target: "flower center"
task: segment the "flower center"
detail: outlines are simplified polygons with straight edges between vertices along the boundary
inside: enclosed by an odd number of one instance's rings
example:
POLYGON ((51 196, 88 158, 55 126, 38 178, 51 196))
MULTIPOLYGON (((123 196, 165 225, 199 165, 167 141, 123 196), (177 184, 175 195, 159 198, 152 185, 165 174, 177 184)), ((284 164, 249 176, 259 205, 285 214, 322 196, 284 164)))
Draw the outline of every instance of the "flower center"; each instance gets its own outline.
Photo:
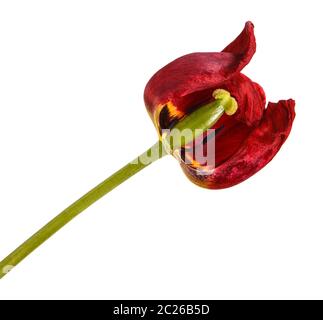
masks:
POLYGON ((172 129, 162 130, 161 138, 165 148, 168 153, 172 153, 176 150, 190 143, 201 135, 206 131, 212 128, 225 112, 229 116, 234 115, 238 108, 237 101, 232 97, 229 92, 223 89, 217 89, 212 94, 214 101, 211 102, 198 108, 191 113, 180 120, 172 129))

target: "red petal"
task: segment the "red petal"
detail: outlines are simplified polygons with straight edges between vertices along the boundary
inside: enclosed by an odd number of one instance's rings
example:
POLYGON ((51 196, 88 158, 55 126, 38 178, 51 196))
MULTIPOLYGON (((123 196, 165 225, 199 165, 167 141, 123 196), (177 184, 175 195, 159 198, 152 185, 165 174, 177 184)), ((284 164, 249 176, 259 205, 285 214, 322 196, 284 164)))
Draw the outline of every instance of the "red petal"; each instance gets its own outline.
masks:
POLYGON ((232 78, 224 84, 223 83, 222 88, 227 90, 237 100, 239 108, 235 116, 234 117, 250 126, 256 125, 261 119, 263 115, 265 108, 266 99, 264 91, 260 85, 252 81, 247 77, 240 73, 232 78))
POLYGON ((229 52, 241 57, 238 68, 242 68, 240 70, 246 65, 247 65, 252 57, 256 50, 256 42, 254 34, 254 25, 249 20, 246 24, 244 29, 238 37, 222 51, 225 52, 229 52))
POLYGON ((220 189, 230 187, 239 183, 247 179, 257 172, 270 162, 277 153, 287 138, 290 132, 295 115, 294 108, 295 104, 294 100, 282 101, 275 103, 270 103, 265 111, 264 116, 258 127, 254 129, 234 155, 213 170, 212 174, 208 175, 198 175, 197 169, 182 163, 182 168, 189 179, 200 186, 212 189, 220 189))
POLYGON ((170 101, 181 111, 185 112, 188 107, 192 107, 187 102, 193 103, 192 99, 186 97, 192 94, 195 98, 199 98, 196 92, 218 86, 240 72, 245 65, 250 61, 255 51, 255 40, 252 23, 247 22, 243 31, 223 52, 217 53, 192 53, 179 58, 170 63, 158 71, 149 81, 146 86, 144 94, 144 98, 147 109, 151 116, 152 116, 158 105, 166 103, 170 101))
MULTIPOLYGON (((239 107, 237 113, 233 116, 223 115, 213 128, 218 132, 216 136, 208 139, 209 143, 213 143, 216 151, 212 160, 214 165, 217 166, 221 164, 233 155, 240 148, 242 144, 253 129, 254 126, 258 124, 263 115, 265 108, 265 95, 261 87, 242 74, 238 74, 221 87, 231 92, 232 97, 233 95, 238 102, 239 107)), ((195 154, 192 149, 185 149, 185 155, 201 164, 205 162, 203 155, 199 153, 195 154)), ((201 139, 196 139, 194 143, 196 147, 201 147, 204 138, 202 136, 201 139)), ((206 149, 206 143, 203 148, 206 149)))

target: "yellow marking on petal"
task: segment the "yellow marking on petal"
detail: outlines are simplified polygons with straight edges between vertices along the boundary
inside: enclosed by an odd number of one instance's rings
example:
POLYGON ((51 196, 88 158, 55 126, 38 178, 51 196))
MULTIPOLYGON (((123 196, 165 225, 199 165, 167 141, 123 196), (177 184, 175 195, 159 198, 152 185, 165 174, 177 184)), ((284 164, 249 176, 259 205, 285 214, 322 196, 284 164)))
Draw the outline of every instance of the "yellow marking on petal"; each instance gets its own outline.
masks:
MULTIPOLYGON (((201 163, 196 160, 194 160, 192 156, 188 154, 185 154, 185 163, 189 166, 195 170, 200 172, 201 173, 208 173, 212 172, 214 168, 211 166, 206 165, 202 165, 201 163), (186 159, 187 157, 188 161, 187 163, 186 159)), ((183 161, 183 159, 180 160, 183 161)))
POLYGON ((185 158, 188 158, 189 162, 189 165, 194 167, 195 168, 201 168, 202 166, 198 161, 194 160, 192 156, 188 154, 185 154, 185 158))
POLYGON ((160 138, 161 138, 161 130, 159 122, 160 115, 161 111, 166 107, 169 115, 169 119, 178 119, 182 118, 185 115, 183 111, 178 110, 176 106, 170 101, 168 102, 163 104, 159 104, 156 109, 153 119, 155 127, 156 127, 160 138))
POLYGON ((166 105, 167 105, 169 113, 172 119, 173 118, 179 118, 183 116, 184 116, 184 112, 181 111, 177 109, 177 108, 173 103, 169 101, 166 105))

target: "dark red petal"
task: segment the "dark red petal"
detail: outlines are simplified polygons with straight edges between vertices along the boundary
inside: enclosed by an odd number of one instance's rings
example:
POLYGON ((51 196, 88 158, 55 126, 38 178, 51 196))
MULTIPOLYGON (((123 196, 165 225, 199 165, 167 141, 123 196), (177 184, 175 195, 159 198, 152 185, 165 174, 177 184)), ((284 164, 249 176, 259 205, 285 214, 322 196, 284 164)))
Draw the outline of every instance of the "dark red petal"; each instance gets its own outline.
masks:
POLYGON ((245 24, 245 28, 237 38, 222 51, 225 52, 229 52, 241 57, 242 58, 238 60, 240 65, 236 66, 241 69, 246 65, 247 65, 252 57, 256 50, 256 42, 254 34, 254 25, 249 21, 245 24))
POLYGON ((234 155, 213 170, 212 174, 208 175, 198 175, 197 169, 182 163, 181 165, 185 173, 191 181, 203 187, 214 189, 220 189, 233 186, 247 179, 257 172, 270 162, 277 153, 287 138, 290 132, 295 115, 294 108, 295 104, 294 100, 283 100, 276 103, 270 103, 264 113, 264 116, 258 127, 251 132, 244 142, 234 155))
MULTIPOLYGON (((209 143, 213 143, 216 151, 212 159, 212 163, 216 166, 220 165, 234 154, 240 148, 242 144, 253 129, 254 126, 258 124, 263 115, 265 108, 265 95, 261 87, 242 74, 238 74, 221 87, 231 92, 231 94, 238 102, 239 107, 237 113, 233 116, 223 115, 213 128, 217 132, 216 136, 209 134, 213 137, 208 138, 209 143)), ((200 153, 194 154, 194 149, 186 148, 184 155, 202 164, 206 161, 200 153)), ((200 148, 204 138, 206 137, 201 137, 201 139, 195 139, 195 146, 200 148)), ((204 145, 203 149, 206 149, 206 145, 204 145)), ((211 92, 208 93, 210 97, 211 92)))
MULTIPOLYGON (((217 130, 216 131, 216 135, 209 132, 207 139, 208 143, 214 145, 215 154, 208 155, 208 161, 212 161, 212 165, 213 163, 215 168, 220 165, 232 156, 241 146, 250 133, 253 129, 242 122, 237 120, 230 116, 223 115, 221 119, 217 122, 213 129, 217 130)), ((185 150, 184 156, 194 160, 199 164, 203 166, 206 160, 204 156, 207 152, 207 144, 203 141, 207 141, 205 136, 204 139, 199 138, 194 141, 195 149, 190 148, 185 150), (196 148, 200 148, 203 144, 203 154, 200 152, 195 152, 196 148)))
POLYGON ((240 73, 232 78, 222 85, 222 88, 227 90, 237 100, 239 107, 237 113, 233 116, 237 119, 245 123, 249 126, 257 125, 261 119, 263 115, 265 109, 266 99, 264 91, 260 85, 254 82, 244 75, 240 73))
POLYGON ((149 81, 146 86, 144 94, 144 98, 147 109, 151 116, 159 105, 170 101, 181 111, 185 112, 189 106, 187 96, 209 88, 216 87, 229 79, 233 76, 241 71, 242 69, 250 60, 255 51, 255 39, 253 31, 253 25, 249 22, 247 22, 243 31, 233 43, 226 47, 224 51, 219 53, 192 53, 179 58, 170 63, 158 71, 149 81))

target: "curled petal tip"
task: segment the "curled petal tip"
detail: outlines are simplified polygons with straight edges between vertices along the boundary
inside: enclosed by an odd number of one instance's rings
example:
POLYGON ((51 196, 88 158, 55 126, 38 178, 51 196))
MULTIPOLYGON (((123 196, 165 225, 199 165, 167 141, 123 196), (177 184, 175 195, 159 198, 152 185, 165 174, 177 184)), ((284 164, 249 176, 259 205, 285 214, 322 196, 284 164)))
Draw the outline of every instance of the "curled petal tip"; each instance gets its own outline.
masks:
POLYGON ((236 55, 242 57, 238 64, 237 68, 242 69, 245 65, 249 63, 252 57, 256 51, 256 41, 254 33, 254 26, 252 22, 248 21, 245 25, 244 29, 242 31, 235 40, 231 42, 228 46, 223 49, 223 52, 229 52, 236 55))
POLYGON ((254 25, 250 20, 246 22, 246 25, 253 27, 254 27, 254 25))

